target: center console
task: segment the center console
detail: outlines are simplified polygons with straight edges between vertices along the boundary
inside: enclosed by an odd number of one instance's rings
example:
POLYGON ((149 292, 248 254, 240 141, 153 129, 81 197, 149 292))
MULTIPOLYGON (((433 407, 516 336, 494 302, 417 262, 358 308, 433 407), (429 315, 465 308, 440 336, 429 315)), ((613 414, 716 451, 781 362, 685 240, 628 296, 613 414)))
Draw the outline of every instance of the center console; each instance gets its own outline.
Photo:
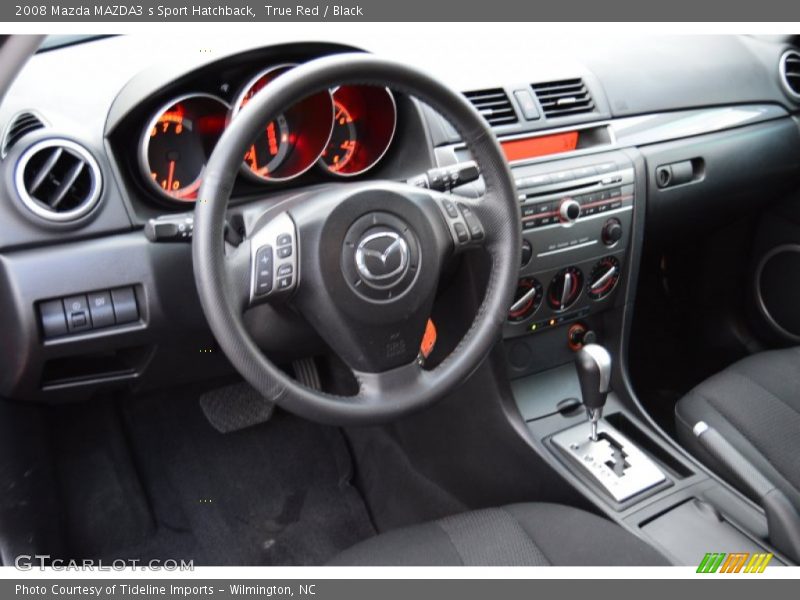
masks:
POLYGON ((523 240, 518 288, 504 327, 504 347, 514 401, 523 421, 527 441, 560 474, 609 517, 657 547, 676 564, 698 566, 707 552, 749 553, 769 557, 770 565, 792 564, 790 559, 775 550, 767 520, 761 508, 714 478, 660 434, 637 409, 623 363, 611 359, 623 356, 641 244, 645 195, 643 163, 633 154, 617 151, 511 165, 518 188, 523 240))

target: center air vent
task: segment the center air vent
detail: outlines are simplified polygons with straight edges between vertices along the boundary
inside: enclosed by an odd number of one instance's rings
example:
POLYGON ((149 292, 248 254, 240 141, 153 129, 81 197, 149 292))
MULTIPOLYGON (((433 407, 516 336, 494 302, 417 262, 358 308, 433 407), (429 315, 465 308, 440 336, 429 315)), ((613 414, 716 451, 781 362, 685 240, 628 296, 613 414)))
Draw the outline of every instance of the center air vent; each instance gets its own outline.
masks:
POLYGON ((486 120, 492 126, 504 125, 516 123, 518 119, 515 113, 508 96, 504 90, 500 88, 466 92, 465 93, 466 98, 475 106, 478 111, 486 120))
POLYGON ((101 188, 101 172, 95 159, 85 148, 71 141, 63 139, 47 139, 33 145, 23 153, 16 167, 15 180, 18 194, 26 208, 38 216, 49 221, 62 222, 75 220, 89 213, 99 200, 101 188))
POLYGON ((12 146, 24 136, 31 132, 44 127, 43 121, 35 114, 31 112, 20 112, 10 122, 6 129, 2 138, 2 146, 0 146, 0 157, 5 158, 12 146))
POLYGON ((786 91, 796 100, 800 100, 800 52, 793 50, 789 50, 782 55, 780 62, 780 69, 781 81, 786 91))
POLYGON ((569 116, 592 112, 595 107, 590 93, 581 78, 564 80, 535 84, 531 86, 538 99, 546 118, 569 116))

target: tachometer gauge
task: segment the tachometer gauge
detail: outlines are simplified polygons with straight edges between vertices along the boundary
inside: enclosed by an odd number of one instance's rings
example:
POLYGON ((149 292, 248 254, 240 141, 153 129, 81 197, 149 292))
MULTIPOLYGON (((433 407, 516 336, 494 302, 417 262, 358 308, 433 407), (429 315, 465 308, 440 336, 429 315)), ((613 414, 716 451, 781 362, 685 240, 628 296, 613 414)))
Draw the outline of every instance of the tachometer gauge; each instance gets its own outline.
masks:
MULTIPOLYGON (((270 122, 265 124, 262 131, 247 151, 244 158, 247 173, 261 180, 280 181, 294 178, 309 169, 318 159, 330 139, 333 113, 333 101, 329 92, 322 92, 304 99, 270 122)), ((282 74, 291 69, 294 65, 281 65, 269 69, 261 73, 244 86, 232 108, 232 119, 266 86, 282 74)))
POLYGON ((339 86, 333 93, 335 109, 333 130, 330 141, 320 160, 330 173, 343 177, 359 175, 369 170, 382 158, 389 148, 395 132, 396 124, 396 109, 394 97, 388 89, 369 86, 348 86, 339 86))
POLYGON ((221 100, 211 95, 197 94, 182 97, 172 101, 156 113, 143 133, 141 148, 140 163, 143 174, 151 187, 161 194, 173 200, 191 202, 196 199, 208 157, 224 130, 228 106, 221 100))

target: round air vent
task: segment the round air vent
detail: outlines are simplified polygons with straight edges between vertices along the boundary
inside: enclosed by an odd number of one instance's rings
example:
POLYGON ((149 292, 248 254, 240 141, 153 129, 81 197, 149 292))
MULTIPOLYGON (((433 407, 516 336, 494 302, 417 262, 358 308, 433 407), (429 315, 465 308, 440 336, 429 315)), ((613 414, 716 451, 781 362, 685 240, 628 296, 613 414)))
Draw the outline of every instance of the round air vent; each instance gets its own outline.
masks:
POLYGON ((16 165, 15 180, 18 194, 26 208, 41 218, 55 222, 66 222, 78 219, 89 213, 97 203, 100 197, 102 181, 99 165, 92 155, 82 146, 69 140, 61 139, 47 139, 39 142, 24 151, 16 165))
POLYGON ((800 101, 800 52, 793 50, 788 50, 782 56, 780 60, 780 76, 782 85, 788 94, 796 101, 800 101))
POLYGON ((796 342, 800 341, 800 311, 796 310, 800 302, 800 244, 786 244, 772 249, 763 256, 756 270, 755 285, 757 307, 770 327, 783 338, 796 342))

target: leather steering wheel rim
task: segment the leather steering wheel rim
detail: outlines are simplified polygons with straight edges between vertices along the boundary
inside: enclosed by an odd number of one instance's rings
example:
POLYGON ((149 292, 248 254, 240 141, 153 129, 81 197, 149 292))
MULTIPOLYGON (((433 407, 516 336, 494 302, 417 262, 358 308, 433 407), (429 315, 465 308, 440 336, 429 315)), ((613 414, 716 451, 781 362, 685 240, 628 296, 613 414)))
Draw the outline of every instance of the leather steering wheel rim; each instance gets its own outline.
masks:
POLYGON ((517 281, 521 247, 520 217, 512 175, 499 145, 487 123, 461 94, 456 93, 426 74, 403 64, 359 52, 329 56, 304 63, 275 79, 256 95, 228 126, 209 159, 196 206, 192 247, 195 280, 202 306, 215 338, 235 368, 261 395, 289 411, 314 421, 337 425, 374 424, 388 421, 429 405, 457 387, 482 363, 500 336, 517 281), (337 396, 307 388, 283 372, 264 355, 247 332, 240 309, 230 291, 231 279, 227 271, 223 230, 227 205, 245 153, 260 128, 301 99, 338 85, 371 85, 391 88, 425 102, 452 123, 480 169, 486 190, 480 201, 486 240, 485 249, 491 258, 490 281, 473 323, 452 353, 432 370, 419 370, 411 381, 405 368, 369 376, 356 373, 360 391, 354 396, 337 396))

